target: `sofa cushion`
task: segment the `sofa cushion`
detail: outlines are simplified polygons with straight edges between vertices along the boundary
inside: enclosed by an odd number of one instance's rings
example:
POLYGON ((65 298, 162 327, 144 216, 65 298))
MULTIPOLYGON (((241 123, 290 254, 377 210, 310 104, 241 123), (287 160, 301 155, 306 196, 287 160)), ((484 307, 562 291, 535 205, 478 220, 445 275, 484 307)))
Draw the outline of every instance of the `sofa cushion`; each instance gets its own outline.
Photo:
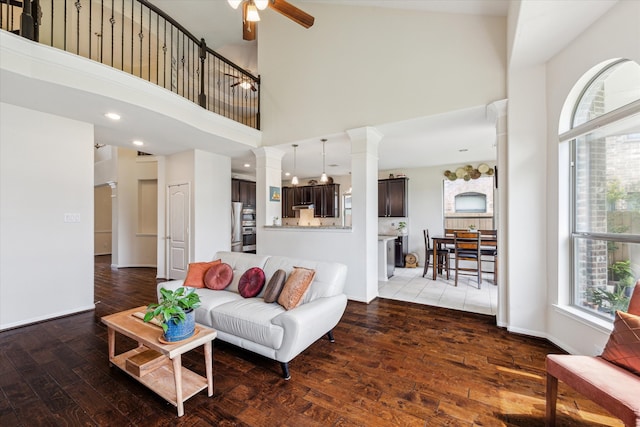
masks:
POLYGON ((265 303, 271 303, 276 302, 281 292, 285 282, 286 278, 286 273, 283 269, 279 269, 273 274, 266 287, 263 298, 265 303))
POLYGON ((218 259, 210 262, 203 262, 189 263, 187 275, 182 285, 186 287, 199 288, 205 288, 204 277, 209 268, 221 262, 222 260, 218 259))
POLYGON ((302 267, 294 267, 285 283, 283 288, 278 298, 278 303, 283 306, 286 310, 290 310, 298 306, 302 301, 304 295, 309 288, 315 275, 315 270, 302 267))
POLYGON ((213 328, 231 335, 245 339, 249 341, 263 345, 273 349, 279 349, 283 341, 284 333, 282 327, 272 324, 270 320, 284 312, 283 308, 277 304, 265 304, 260 298, 243 298, 239 297, 240 299, 217 306, 211 313, 213 328))
POLYGON ((239 294, 224 290, 220 291, 216 291, 205 288, 201 289, 196 289, 196 293, 200 296, 201 303, 199 307, 195 309, 196 317, 196 322, 208 325, 212 325, 212 313, 218 306, 243 299, 239 294))
POLYGON ((601 357, 640 376, 640 316, 616 310, 614 324, 614 328, 609 338, 601 357))
POLYGON ((226 288, 231 282, 233 277, 233 271, 231 267, 227 264, 222 262, 209 268, 205 275, 204 282, 206 287, 213 290, 222 290, 226 288))
POLYGON ((249 298, 254 297, 259 294, 263 287, 265 282, 265 276, 264 272, 261 268, 257 267, 253 267, 248 270, 243 274, 239 280, 238 288, 240 295, 245 298, 249 298))

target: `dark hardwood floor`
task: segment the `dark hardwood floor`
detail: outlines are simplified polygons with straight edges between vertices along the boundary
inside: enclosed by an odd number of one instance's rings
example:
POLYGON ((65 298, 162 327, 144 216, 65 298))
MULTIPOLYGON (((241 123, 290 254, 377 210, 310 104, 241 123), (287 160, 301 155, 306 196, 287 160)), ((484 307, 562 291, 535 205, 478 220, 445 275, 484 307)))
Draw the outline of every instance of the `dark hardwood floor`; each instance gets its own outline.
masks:
MULTIPOLYGON (((398 301, 378 299, 369 304, 349 302, 345 315, 335 330, 336 343, 319 340, 290 363, 292 380, 282 380, 279 364, 218 341, 214 345, 215 394, 209 399, 204 391, 185 402, 185 416, 178 418, 174 407, 116 368, 108 368, 106 329, 100 322, 101 316, 150 302, 155 299, 155 270, 146 268, 110 270, 108 257, 96 257, 95 297, 98 302, 95 310, 0 333, 0 426, 79 425, 116 426, 278 426, 544 426, 545 382, 544 359, 547 353, 561 351, 546 341, 512 334, 495 326, 493 317, 398 301)), ((600 426, 623 425, 595 404, 560 383, 558 406, 560 426, 600 426)), ((185 355, 183 364, 204 375, 203 353, 200 348, 185 355)), ((119 336, 117 342, 118 352, 136 346, 132 340, 119 336)))

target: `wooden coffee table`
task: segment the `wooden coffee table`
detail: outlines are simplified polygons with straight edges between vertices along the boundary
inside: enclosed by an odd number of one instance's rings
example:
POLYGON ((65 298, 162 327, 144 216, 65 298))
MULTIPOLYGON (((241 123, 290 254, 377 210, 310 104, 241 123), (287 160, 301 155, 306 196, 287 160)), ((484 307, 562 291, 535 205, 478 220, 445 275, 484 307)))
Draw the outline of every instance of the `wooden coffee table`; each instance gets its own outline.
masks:
POLYGON ((124 371, 172 404, 177 407, 178 417, 184 415, 184 401, 207 387, 209 397, 213 396, 213 379, 212 340, 218 335, 215 330, 196 323, 196 333, 191 337, 185 340, 168 344, 161 342, 163 331, 160 326, 143 322, 135 313, 145 313, 146 307, 142 306, 118 313, 102 317, 102 321, 108 328, 108 335, 109 357, 110 364, 117 366, 124 371), (206 378, 182 366, 181 355, 201 345, 205 346, 204 351, 206 378), (140 346, 129 351, 115 355, 115 335, 116 331, 137 341, 140 346))

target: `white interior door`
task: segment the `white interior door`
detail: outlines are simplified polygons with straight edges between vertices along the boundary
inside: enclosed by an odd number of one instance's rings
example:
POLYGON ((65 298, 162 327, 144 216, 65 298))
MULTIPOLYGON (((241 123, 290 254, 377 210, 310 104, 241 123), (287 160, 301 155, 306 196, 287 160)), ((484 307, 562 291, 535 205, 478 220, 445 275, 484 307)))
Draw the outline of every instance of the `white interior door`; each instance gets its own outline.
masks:
POLYGON ((184 279, 187 273, 189 254, 189 211, 190 201, 189 184, 169 185, 169 223, 168 227, 169 233, 168 239, 169 243, 169 279, 184 279))

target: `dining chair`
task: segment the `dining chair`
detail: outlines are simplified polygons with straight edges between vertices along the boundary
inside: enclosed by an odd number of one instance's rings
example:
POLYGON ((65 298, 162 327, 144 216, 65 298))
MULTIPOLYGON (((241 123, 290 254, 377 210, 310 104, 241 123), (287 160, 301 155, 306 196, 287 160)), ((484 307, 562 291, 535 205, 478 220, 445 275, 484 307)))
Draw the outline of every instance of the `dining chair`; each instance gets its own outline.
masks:
MULTIPOLYGON (((450 276, 449 257, 449 250, 438 250, 437 260, 433 262, 433 268, 438 270, 442 269, 446 270, 447 279, 448 281, 450 276)), ((430 243, 431 242, 428 229, 424 229, 423 232, 425 243, 425 260, 423 274, 424 278, 430 265, 430 260, 433 256, 433 249, 430 243)))
MULTIPOLYGON (((498 258, 497 247, 481 247, 481 255, 493 258, 488 261, 493 263, 493 271, 494 279, 493 281, 494 285, 497 285, 498 279, 498 258)), ((481 236, 494 236, 497 240, 497 230, 493 229, 489 230, 479 230, 481 236)))
POLYGON ((481 235, 479 232, 468 232, 456 231, 454 235, 455 265, 455 286, 457 286, 459 276, 463 275, 478 276, 478 289, 481 288, 482 278, 481 235), (474 267, 469 266, 465 263, 475 263, 474 267), (460 265, 460 262, 465 262, 464 266, 460 265))

